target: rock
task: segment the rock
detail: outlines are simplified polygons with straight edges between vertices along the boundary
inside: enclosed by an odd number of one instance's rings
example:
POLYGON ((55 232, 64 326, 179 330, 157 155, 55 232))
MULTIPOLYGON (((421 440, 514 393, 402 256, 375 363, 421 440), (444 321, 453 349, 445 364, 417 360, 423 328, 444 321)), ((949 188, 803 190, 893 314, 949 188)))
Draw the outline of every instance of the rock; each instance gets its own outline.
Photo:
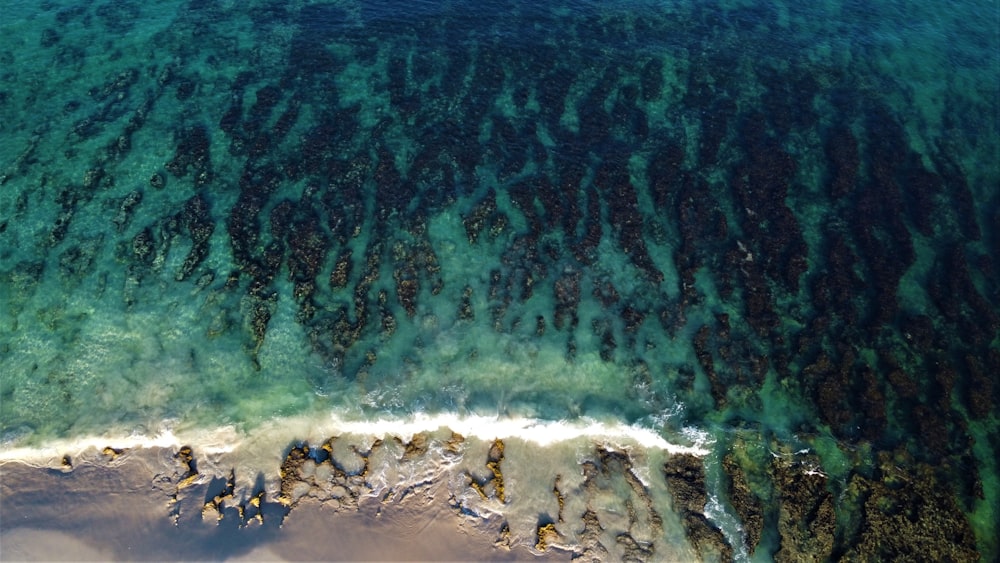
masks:
POLYGON ((352 255, 352 250, 348 248, 343 251, 338 257, 334 267, 331 272, 329 281, 331 289, 345 288, 349 280, 352 263, 351 259, 352 255))
POLYGON ((778 530, 781 539, 780 548, 775 555, 775 561, 782 562, 805 561, 826 561, 833 554, 836 525, 833 496, 827 489, 827 478, 820 468, 819 458, 813 455, 790 457, 784 455, 773 458, 772 465, 773 481, 780 504, 778 523, 778 530))
POLYGON ((165 167, 170 173, 179 178, 185 176, 190 172, 194 173, 196 187, 203 186, 211 180, 211 161, 209 152, 210 142, 208 131, 205 126, 199 125, 183 131, 178 135, 179 141, 174 157, 165 167))
POLYGON ((719 528, 702 514, 693 512, 685 515, 683 522, 687 536, 703 560, 717 560, 721 562, 729 562, 734 561, 732 549, 725 537, 719 528))
POLYGON ((472 287, 467 285, 463 290, 463 292, 459 307, 458 316, 459 320, 469 321, 474 320, 475 316, 471 301, 472 293, 473 292, 472 287))
POLYGON ((608 560, 610 555, 606 547, 600 542, 600 538, 604 531, 596 513, 592 510, 588 509, 581 518, 584 524, 584 530, 579 534, 581 549, 578 559, 597 562, 608 560))
POLYGON ((148 264, 152 261, 155 251, 155 243, 151 229, 147 227, 135 235, 132 242, 132 252, 136 259, 139 263, 148 264))
POLYGON ((506 493, 504 483, 504 477, 500 465, 504 456, 504 444, 502 440, 496 439, 489 450, 486 466, 493 475, 485 481, 478 480, 470 473, 466 473, 471 488, 477 491, 484 500, 493 496, 502 503, 506 503, 506 493))
POLYGON ((310 460, 309 455, 310 449, 308 445, 302 445, 291 448, 281 465, 279 472, 279 477, 281 480, 281 492, 278 500, 285 506, 293 506, 296 501, 302 496, 301 491, 297 489, 297 485, 302 485, 301 476, 301 471, 306 462, 310 460))
POLYGON ((674 502, 674 509, 682 516, 686 534, 695 549, 704 560, 716 556, 723 561, 733 561, 732 549, 719 528, 703 515, 707 501, 703 463, 700 457, 688 454, 672 455, 664 466, 663 470, 669 490, 674 502))
POLYGON ((553 523, 546 523, 538 525, 536 532, 537 539, 535 547, 538 551, 546 551, 550 545, 552 545, 559 540, 559 535, 553 523))
POLYGON ((428 442, 429 435, 425 432, 419 432, 421 433, 414 434, 410 441, 405 444, 405 450, 402 459, 404 461, 410 461, 422 457, 427 453, 429 445, 428 442))
POLYGON ((188 446, 182 446, 179 450, 173 457, 183 466, 183 472, 179 477, 177 484, 178 491, 194 483, 199 476, 196 461, 194 457, 192 448, 188 446))
POLYGON ((729 500, 741 520, 745 534, 745 544, 748 552, 752 557, 760 541, 764 525, 764 516, 760 498, 751 490, 743 471, 732 454, 727 454, 723 459, 723 467, 729 478, 729 500))
POLYGON ((127 226, 130 221, 136 207, 141 203, 143 195, 141 191, 137 190, 133 190, 122 199, 117 213, 112 221, 115 225, 118 232, 122 232, 127 226))
POLYGON ((862 561, 917 560, 970 562, 980 560, 980 555, 976 550, 976 540, 967 517, 958 504, 953 489, 935 476, 933 467, 923 463, 915 464, 905 453, 894 456, 886 451, 879 454, 879 466, 873 479, 856 474, 851 477, 847 490, 848 502, 856 503, 861 512, 862 526, 850 540, 842 561, 862 561))
POLYGON ((570 331, 575 329, 578 323, 577 309, 580 299, 580 272, 567 272, 555 282, 554 289, 556 302, 554 318, 554 323, 557 330, 562 330, 565 324, 570 331))
POLYGON ((695 455, 682 454, 672 456, 664 467, 664 474, 674 502, 674 509, 683 512, 702 512, 707 502, 707 493, 705 487, 705 478, 702 460, 695 455))

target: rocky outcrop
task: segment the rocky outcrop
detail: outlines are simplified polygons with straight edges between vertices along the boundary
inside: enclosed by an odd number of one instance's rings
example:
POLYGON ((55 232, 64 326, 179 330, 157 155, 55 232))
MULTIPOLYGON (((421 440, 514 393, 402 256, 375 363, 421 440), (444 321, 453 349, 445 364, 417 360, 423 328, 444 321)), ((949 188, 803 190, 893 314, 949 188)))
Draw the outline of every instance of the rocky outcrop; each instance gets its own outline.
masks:
POLYGON ((663 471, 674 505, 674 510, 681 515, 687 535, 693 546, 703 559, 718 559, 722 561, 734 561, 732 547, 717 526, 705 517, 704 513, 708 498, 705 482, 705 475, 702 458, 689 454, 672 455, 664 466, 663 471))
POLYGON ((774 556, 778 562, 825 561, 833 554, 836 526, 833 495, 827 490, 827 476, 822 472, 817 456, 778 456, 773 459, 771 473, 779 504, 778 532, 780 536, 780 547, 774 556))
POLYGON ((729 479, 728 497, 742 524, 745 536, 744 540, 747 551, 750 555, 754 554, 760 541, 765 523, 762 503, 759 497, 751 488, 744 471, 732 454, 727 454, 723 459, 723 468, 729 479))
POLYGON ((903 452, 892 454, 885 452, 879 455, 877 472, 872 479, 858 474, 852 476, 847 488, 848 502, 856 507, 859 512, 853 533, 854 539, 841 556, 843 561, 906 560, 921 560, 967 562, 980 560, 980 554, 976 549, 976 541, 967 518, 956 501, 952 487, 938 478, 933 467, 927 464, 916 463, 903 452))
POLYGON ((489 451, 486 466, 490 470, 491 476, 484 480, 477 479, 471 473, 467 474, 470 486, 484 499, 495 498, 501 503, 506 502, 506 492, 504 484, 504 477, 500 467, 504 457, 504 442, 497 438, 493 443, 489 451))

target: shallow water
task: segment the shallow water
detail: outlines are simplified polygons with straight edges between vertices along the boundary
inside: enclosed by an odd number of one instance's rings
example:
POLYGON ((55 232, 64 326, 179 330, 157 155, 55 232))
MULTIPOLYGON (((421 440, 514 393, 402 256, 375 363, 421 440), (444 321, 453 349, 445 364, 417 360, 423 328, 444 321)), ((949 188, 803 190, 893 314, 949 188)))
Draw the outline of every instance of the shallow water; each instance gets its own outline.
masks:
MULTIPOLYGON (((864 499, 895 495, 904 506, 927 484, 947 491, 922 518, 945 517, 958 540, 910 537, 912 545, 951 543, 954 557, 996 554, 997 373, 1000 368, 1000 290, 997 273, 1000 166, 1000 41, 993 6, 976 0, 949 4, 859 3, 654 2, 478 3, 398 2, 11 3, 0 26, 0 427, 3 458, 54 466, 89 447, 192 446, 196 456, 219 455, 218 476, 237 466, 241 490, 251 495, 258 473, 277 495, 280 465, 294 446, 353 432, 407 442, 413 419, 488 443, 497 438, 531 451, 508 458, 504 472, 513 476, 547 459, 546 475, 521 479, 522 497, 548 495, 555 475, 584 479, 588 462, 602 465, 598 445, 626 449, 663 524, 651 533, 659 547, 691 531, 664 465, 686 447, 702 460, 706 503, 699 510, 740 559, 791 556, 896 557, 893 546, 873 554, 860 547, 883 532, 864 499), (814 491, 829 493, 837 533, 811 545, 790 531, 784 516, 804 493, 783 480, 786 471, 824 475, 814 491), (922 477, 912 490, 880 489, 899 470, 922 477), (753 542, 743 506, 760 506, 760 540, 753 542), (739 479, 747 480, 750 501, 739 496, 739 479)), ((535 533, 555 516, 549 504, 494 502, 517 542, 537 550, 535 533)), ((578 482, 574 518, 603 501, 604 527, 632 532, 642 519, 613 523, 620 498, 594 493, 578 482)), ((583 523, 552 522, 569 552, 584 553, 583 523)), ((617 460, 605 488, 627 496, 629 469, 617 460)))

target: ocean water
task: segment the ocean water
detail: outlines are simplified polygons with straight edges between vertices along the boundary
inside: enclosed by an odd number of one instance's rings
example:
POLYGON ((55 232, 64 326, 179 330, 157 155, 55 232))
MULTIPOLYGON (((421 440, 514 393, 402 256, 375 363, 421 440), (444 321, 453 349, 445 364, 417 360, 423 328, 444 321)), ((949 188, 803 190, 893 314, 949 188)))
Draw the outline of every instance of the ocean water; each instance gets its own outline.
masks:
POLYGON ((6 1, 0 31, 0 455, 4 463, 72 457, 94 461, 101 447, 191 447, 202 467, 238 475, 235 498, 266 490, 288 510, 318 482, 295 487, 287 462, 308 445, 313 464, 362 476, 356 495, 378 499, 423 482, 445 481, 460 514, 506 527, 516 544, 596 558, 894 559, 933 549, 959 560, 997 557, 1000 331, 1000 22, 995 3, 718 1, 498 2, 60 2, 6 1), (415 450, 426 460, 414 474, 404 460, 415 450), (352 446, 322 448, 335 435, 352 446))

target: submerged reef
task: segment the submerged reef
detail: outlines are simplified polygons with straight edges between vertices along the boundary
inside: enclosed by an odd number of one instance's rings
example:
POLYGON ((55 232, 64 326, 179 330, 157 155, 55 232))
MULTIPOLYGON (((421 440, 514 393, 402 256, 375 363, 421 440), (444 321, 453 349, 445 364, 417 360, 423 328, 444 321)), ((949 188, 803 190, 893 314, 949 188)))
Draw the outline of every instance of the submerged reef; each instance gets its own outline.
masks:
MULTIPOLYGON (((124 12, 106 2, 72 9, 44 8, 32 44, 67 75, 49 84, 5 42, 0 57, 17 88, 0 91, 0 122, 17 124, 0 154, 0 274, 4 368, 2 428, 4 443, 214 410, 249 426, 292 413, 344 408, 370 413, 463 412, 559 419, 615 417, 677 435, 685 428, 706 429, 716 439, 708 456, 673 456, 652 476, 635 472, 629 455, 598 447, 573 475, 562 474, 530 540, 539 552, 561 546, 586 559, 656 560, 668 512, 679 518, 693 550, 702 558, 728 560, 744 554, 784 561, 926 558, 959 561, 996 558, 1000 324, 997 121, 994 68, 946 44, 942 58, 962 65, 900 65, 888 46, 845 40, 835 49, 814 40, 851 26, 821 8, 685 3, 650 14, 593 5, 567 15, 549 7, 490 3, 472 24, 461 1, 430 14, 392 15, 373 5, 348 3, 289 6, 263 2, 246 11, 193 3, 108 53, 88 52, 99 35, 134 29, 129 16, 153 17, 133 1, 124 12), (943 86, 934 104, 910 85, 929 81, 943 86), (593 502, 569 515, 570 491, 593 502), (651 494, 648 480, 669 491, 669 501, 651 494), (126 350, 112 367, 109 341, 126 350), (80 412, 93 412, 92 429, 79 426, 80 412)), ((273 502, 259 490, 237 500, 232 475, 213 485, 200 509, 207 519, 238 518, 242 526, 310 499, 352 510, 371 489, 372 459, 402 449, 401 463, 427 456, 426 435, 339 452, 337 441, 292 446, 280 468, 280 492, 273 502)), ((515 499, 506 444, 499 438, 461 477, 479 500, 498 510, 515 499)), ((175 493, 201 477, 190 448, 178 451, 175 493)))

